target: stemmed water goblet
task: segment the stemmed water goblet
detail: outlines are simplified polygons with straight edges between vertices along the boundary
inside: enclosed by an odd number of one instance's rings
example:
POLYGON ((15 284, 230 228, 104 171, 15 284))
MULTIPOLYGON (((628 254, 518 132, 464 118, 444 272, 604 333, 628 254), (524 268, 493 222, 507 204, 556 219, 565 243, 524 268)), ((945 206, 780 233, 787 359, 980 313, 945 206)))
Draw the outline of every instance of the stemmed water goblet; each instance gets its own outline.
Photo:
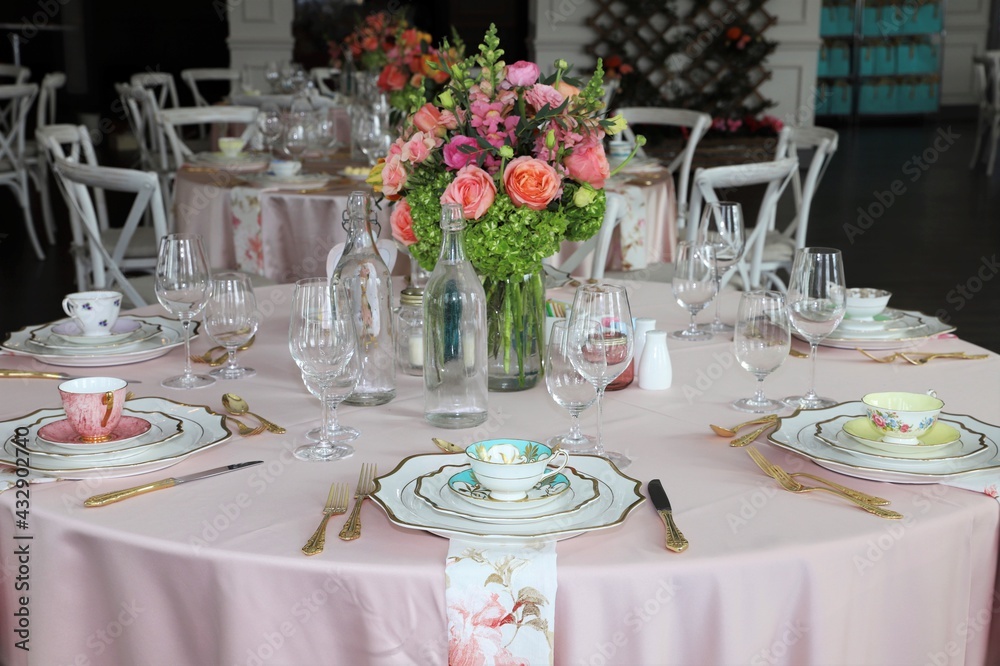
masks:
POLYGON ((353 447, 331 439, 331 433, 336 431, 336 408, 338 401, 331 399, 330 391, 351 393, 357 381, 359 365, 353 360, 357 354, 357 340, 349 294, 346 288, 325 278, 312 278, 298 281, 294 290, 289 333, 289 349, 308 386, 310 382, 318 392, 323 406, 323 422, 316 443, 300 446, 293 452, 297 458, 310 461, 329 461, 347 458, 354 453, 353 447))
POLYGON ((179 233, 163 236, 160 240, 155 277, 155 293, 161 305, 180 320, 184 331, 185 348, 184 353, 185 364, 183 374, 165 379, 160 384, 166 388, 188 389, 206 387, 216 382, 212 376, 193 374, 190 351, 190 332, 192 320, 205 308, 211 290, 211 277, 201 236, 196 234, 179 233))
POLYGON ((705 330, 699 330, 695 322, 696 315, 709 304, 718 291, 715 279, 715 249, 712 244, 683 241, 678 244, 675 260, 675 271, 672 281, 672 289, 676 302, 690 312, 690 323, 687 328, 669 333, 669 337, 680 340, 695 341, 710 340, 713 334, 705 330))
POLYGON ((741 205, 737 202, 723 201, 708 203, 699 226, 697 241, 711 244, 715 249, 715 281, 716 285, 715 314, 712 322, 699 327, 712 333, 724 333, 732 331, 733 327, 722 322, 720 317, 721 303, 721 285, 722 277, 729 268, 738 263, 743 254, 745 245, 745 226, 741 205))
POLYGON ((280 111, 277 105, 269 102, 261 105, 257 117, 257 128, 262 138, 264 148, 268 154, 273 153, 274 146, 281 136, 283 128, 283 123, 280 111))
POLYGON ((784 362, 790 347, 790 326, 784 295, 775 291, 759 290, 742 293, 740 300, 734 332, 734 350, 736 358, 743 368, 752 373, 757 378, 757 387, 753 396, 736 400, 732 404, 738 410, 755 413, 770 413, 783 408, 783 403, 765 397, 763 390, 764 379, 784 362))
POLYGON ((368 161, 370 166, 374 166, 378 159, 386 155, 391 144, 391 139, 386 120, 376 113, 371 112, 358 119, 358 145, 368 161))
POLYGON ((546 351, 545 364, 545 377, 547 390, 556 403, 569 411, 571 423, 568 433, 551 437, 546 442, 551 448, 559 447, 571 452, 579 452, 594 448, 595 439, 582 433, 580 427, 580 414, 595 402, 597 395, 593 384, 581 374, 572 363, 569 353, 569 328, 566 319, 553 322, 546 351))
POLYGON ((315 124, 316 134, 324 160, 331 160, 336 152, 340 145, 339 139, 337 133, 337 124, 335 116, 331 108, 324 108, 316 111, 315 124))
POLYGON ((277 61, 268 61, 265 71, 265 80, 268 84, 270 88, 270 93, 275 94, 281 92, 281 83, 282 74, 281 69, 277 61))
POLYGON ((846 285, 841 250, 819 247, 805 247, 797 252, 792 266, 787 295, 788 312, 791 326, 810 343, 811 371, 810 389, 805 395, 788 397, 784 401, 787 406, 804 409, 817 409, 830 407, 836 404, 835 400, 818 396, 815 390, 815 369, 818 344, 839 326, 844 316, 846 307, 846 285))
POLYGON ((592 452, 608 459, 620 468, 626 467, 632 461, 622 453, 606 451, 603 441, 602 418, 602 400, 606 387, 627 368, 632 359, 634 350, 634 335, 631 312, 625 287, 599 283, 580 286, 576 292, 569 322, 568 340, 570 361, 577 371, 593 385, 596 392, 597 416, 597 440, 592 452))
POLYGON ((299 160, 309 146, 309 122, 308 115, 300 114, 290 114, 286 125, 284 129, 284 138, 283 145, 284 151, 292 160, 299 160))
POLYGON ((236 361, 236 352, 239 347, 249 342, 256 332, 259 324, 259 315, 251 281, 246 274, 237 272, 223 272, 212 276, 212 286, 203 323, 207 332, 217 344, 221 345, 227 350, 228 358, 224 365, 211 371, 210 375, 219 379, 236 380, 254 376, 256 372, 253 368, 241 367, 236 361))

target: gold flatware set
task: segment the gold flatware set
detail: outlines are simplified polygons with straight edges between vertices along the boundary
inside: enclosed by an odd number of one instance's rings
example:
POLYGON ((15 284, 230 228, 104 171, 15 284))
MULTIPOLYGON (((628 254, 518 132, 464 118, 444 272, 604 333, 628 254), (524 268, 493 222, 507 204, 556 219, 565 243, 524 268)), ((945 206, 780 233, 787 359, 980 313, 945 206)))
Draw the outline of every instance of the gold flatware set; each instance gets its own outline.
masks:
MULTIPOLYGON (((215 346, 206 351, 204 354, 198 355, 194 354, 190 355, 191 362, 207 364, 211 367, 216 367, 220 366, 226 362, 228 358, 228 353, 224 346, 215 346)), ((236 348, 236 352, 245 351, 251 347, 256 339, 253 335, 246 343, 236 348)))
POLYGON ((347 512, 350 497, 348 483, 333 483, 330 488, 326 504, 323 510, 323 517, 320 524, 302 549, 303 553, 308 556, 314 555, 322 552, 325 546, 325 538, 327 523, 332 515, 341 515, 347 512))
POLYGON ((779 418, 775 415, 771 414, 746 421, 731 427, 725 427, 712 424, 710 426, 714 433, 722 437, 734 437, 743 428, 754 425, 761 425, 758 428, 744 435, 737 437, 730 442, 730 446, 735 447, 741 447, 745 446, 753 441, 767 430, 777 425, 779 418))
POLYGON ((945 352, 941 353, 919 352, 898 352, 885 356, 876 356, 865 350, 857 347, 856 350, 868 358, 879 363, 886 364, 901 360, 912 365, 925 365, 930 361, 936 359, 979 360, 988 358, 989 354, 969 354, 965 352, 945 352))

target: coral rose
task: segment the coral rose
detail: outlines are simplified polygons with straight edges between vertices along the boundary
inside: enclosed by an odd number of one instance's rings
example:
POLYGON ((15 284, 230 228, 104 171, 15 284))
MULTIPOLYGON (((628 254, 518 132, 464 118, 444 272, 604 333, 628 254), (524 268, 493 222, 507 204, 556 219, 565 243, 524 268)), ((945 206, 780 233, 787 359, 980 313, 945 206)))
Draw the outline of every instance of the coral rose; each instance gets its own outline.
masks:
MULTIPOLYGON (((445 124, 448 120, 442 117, 442 112, 431 103, 426 103, 415 112, 412 119, 414 125, 420 130, 426 133, 435 135, 444 138, 447 128, 445 124)), ((453 114, 449 114, 453 118, 453 114)))
POLYGON ((408 75, 394 65, 388 65, 382 69, 377 81, 377 84, 380 89, 390 91, 399 91, 404 89, 408 79, 408 75))
POLYGON ((543 210, 560 192, 562 183, 560 177, 553 167, 541 160, 531 157, 523 156, 515 159, 508 163, 503 175, 504 184, 508 195, 514 205, 519 207, 524 206, 534 210, 543 210))
POLYGON ((390 224, 393 238, 407 247, 418 241, 412 229, 412 218, 411 207, 404 197, 396 202, 390 215, 390 224))
POLYGON ((442 204, 453 203, 461 205, 466 219, 478 219, 483 216, 492 204, 496 195, 496 187, 492 178, 487 172, 475 165, 469 164, 458 171, 455 178, 447 187, 440 200, 442 204))
POLYGON ((388 197, 398 195, 406 183, 407 173, 402 163, 400 156, 390 154, 387 158, 384 166, 382 170, 382 179, 383 193, 388 197))
POLYGON ((610 176, 610 169, 602 143, 593 137, 589 137, 575 146, 573 152, 564 159, 563 164, 571 177, 583 183, 587 183, 596 189, 604 188, 605 180, 610 176))
POLYGON ((509 65, 507 69, 507 80, 512 86, 525 87, 530 86, 536 83, 540 74, 540 69, 536 63, 522 60, 509 65))
POLYGON ((555 88, 563 97, 568 98, 576 96, 580 93, 580 89, 577 87, 569 84, 562 80, 556 83, 555 88))

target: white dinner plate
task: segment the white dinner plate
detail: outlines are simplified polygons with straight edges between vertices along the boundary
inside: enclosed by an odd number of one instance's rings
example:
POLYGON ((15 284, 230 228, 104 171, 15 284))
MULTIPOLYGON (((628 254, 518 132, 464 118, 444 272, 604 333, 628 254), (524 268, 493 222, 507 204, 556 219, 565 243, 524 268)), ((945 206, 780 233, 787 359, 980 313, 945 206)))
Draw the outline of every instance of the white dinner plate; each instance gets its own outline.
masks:
POLYGON ((417 478, 440 468, 442 464, 460 464, 468 458, 463 454, 432 454, 413 455, 402 460, 393 471, 376 479, 376 489, 372 498, 386 513, 391 522, 405 528, 423 530, 445 537, 458 536, 465 539, 495 542, 522 542, 565 539, 590 531, 608 528, 622 523, 631 511, 646 499, 640 492, 640 482, 625 475, 605 459, 590 455, 572 455, 570 461, 578 472, 595 478, 599 484, 599 498, 581 510, 562 516, 555 516, 538 522, 482 523, 463 516, 446 514, 436 510, 415 494, 417 478))
MULTIPOLYGON (((967 415, 941 413, 940 418, 961 425, 962 447, 978 447, 981 441, 987 446, 981 453, 941 461, 879 458, 862 459, 853 453, 830 445, 817 437, 817 425, 840 416, 856 417, 866 409, 861 401, 854 401, 819 410, 798 410, 790 416, 779 419, 779 427, 768 435, 768 440, 775 445, 803 456, 830 470, 855 477, 879 481, 916 484, 941 482, 952 478, 992 469, 1000 469, 1000 427, 986 423, 967 415)), ((829 436, 836 436, 831 426, 829 436)))
POLYGON ((221 152, 204 152, 195 154, 189 161, 190 165, 207 166, 222 170, 235 172, 258 171, 265 169, 270 164, 270 158, 250 153, 244 153, 231 157, 221 152))
MULTIPOLYGON (((829 336, 818 343, 823 346, 846 349, 862 348, 868 350, 892 350, 916 348, 926 340, 955 330, 954 326, 947 325, 938 318, 915 311, 900 311, 904 315, 900 320, 908 323, 906 327, 897 331, 848 331, 839 327, 829 336), (916 319, 920 319, 923 325, 912 325, 916 319)), ((796 333, 796 337, 801 337, 796 333)))
POLYGON ((482 523, 532 523, 570 514, 598 500, 600 493, 600 484, 597 479, 581 473, 572 467, 566 467, 561 475, 568 481, 564 488, 538 502, 530 502, 525 506, 518 502, 502 502, 486 500, 482 502, 471 502, 451 488, 453 477, 471 469, 468 464, 456 465, 446 465, 430 473, 417 477, 414 494, 436 511, 482 523), (496 504, 506 505, 497 510, 496 504))
POLYGON ((162 328, 159 324, 147 322, 139 318, 124 318, 115 323, 115 329, 123 320, 135 325, 130 331, 96 339, 90 337, 61 334, 71 322, 63 321, 39 327, 31 331, 28 341, 30 345, 46 350, 81 351, 100 353, 124 348, 162 334, 162 328))
POLYGON ((962 423, 939 419, 937 424, 954 430, 954 440, 939 446, 895 445, 888 448, 879 448, 884 442, 863 441, 852 435, 844 428, 853 418, 848 416, 840 416, 834 419, 816 424, 816 434, 817 438, 835 448, 846 451, 863 460, 879 463, 884 460, 891 461, 920 461, 930 463, 949 461, 981 454, 988 450, 985 437, 969 431, 962 423))
POLYGON ((29 456, 25 464, 23 452, 18 460, 19 447, 14 443, 13 434, 18 427, 29 429, 26 440, 35 440, 39 420, 50 414, 64 415, 62 409, 45 409, 0 423, 0 427, 6 436, 0 456, 0 463, 15 466, 20 462, 32 471, 45 475, 65 479, 114 478, 146 473, 171 466, 198 452, 205 450, 229 439, 232 435, 225 422, 225 416, 214 412, 206 406, 189 405, 162 398, 151 397, 129 400, 127 410, 142 414, 163 431, 169 431, 174 418, 182 422, 182 431, 179 436, 167 438, 153 446, 142 447, 136 452, 127 451, 121 456, 111 454, 107 458, 45 457, 29 456))
POLYGON ((331 176, 324 174, 301 174, 286 176, 281 176, 267 172, 262 174, 241 177, 243 180, 257 187, 263 188, 280 189, 319 189, 324 187, 330 182, 331 176))
MULTIPOLYGON (((176 346, 183 345, 183 327, 178 320, 157 316, 149 316, 142 319, 148 324, 159 326, 161 330, 158 334, 135 344, 130 344, 123 348, 97 349, 84 348, 76 349, 42 349, 30 342, 30 336, 38 327, 25 328, 12 333, 0 346, 10 352, 31 357, 39 361, 53 365, 76 367, 96 367, 121 365, 144 361, 163 356, 176 346)), ((199 322, 192 322, 192 340, 196 339, 199 326, 199 322)))

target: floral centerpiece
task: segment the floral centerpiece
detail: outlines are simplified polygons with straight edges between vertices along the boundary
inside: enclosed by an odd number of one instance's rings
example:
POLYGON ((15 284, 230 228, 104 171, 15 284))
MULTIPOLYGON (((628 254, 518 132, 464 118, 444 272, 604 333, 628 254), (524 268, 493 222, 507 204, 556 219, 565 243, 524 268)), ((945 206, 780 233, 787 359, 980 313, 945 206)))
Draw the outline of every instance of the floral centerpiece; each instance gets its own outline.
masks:
POLYGON ((568 63, 558 60, 554 73, 544 77, 536 63, 521 61, 506 65, 494 25, 490 27, 476 56, 451 64, 440 64, 450 77, 441 94, 409 115, 386 159, 372 170, 368 182, 386 198, 395 202, 390 218, 393 235, 425 269, 431 269, 437 259, 442 237, 439 221, 442 203, 460 203, 466 216, 465 251, 484 282, 488 303, 488 330, 491 388, 498 390, 524 389, 534 384, 541 369, 538 354, 544 317, 544 293, 541 270, 542 260, 558 252, 563 240, 582 241, 596 234, 603 221, 605 197, 603 187, 611 172, 603 146, 604 135, 621 131, 626 126, 622 118, 602 119, 602 72, 600 64, 586 85, 567 78, 568 63))

